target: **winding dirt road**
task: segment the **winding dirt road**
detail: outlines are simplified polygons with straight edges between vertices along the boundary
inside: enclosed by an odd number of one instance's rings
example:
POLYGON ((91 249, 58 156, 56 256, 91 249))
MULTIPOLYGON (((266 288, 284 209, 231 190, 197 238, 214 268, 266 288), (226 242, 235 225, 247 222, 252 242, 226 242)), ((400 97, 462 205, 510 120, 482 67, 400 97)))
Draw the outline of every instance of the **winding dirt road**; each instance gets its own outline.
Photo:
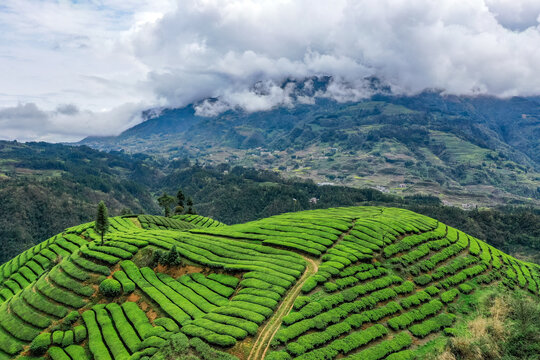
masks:
POLYGON ((303 285, 308 278, 310 276, 316 273, 318 269, 317 263, 312 259, 305 257, 304 258, 307 262, 307 266, 305 272, 283 300, 281 304, 266 324, 259 333, 253 344, 254 344, 246 360, 259 360, 264 358, 270 346, 272 339, 279 329, 281 325, 283 317, 287 315, 291 310, 294 304, 295 299, 299 294, 303 285))

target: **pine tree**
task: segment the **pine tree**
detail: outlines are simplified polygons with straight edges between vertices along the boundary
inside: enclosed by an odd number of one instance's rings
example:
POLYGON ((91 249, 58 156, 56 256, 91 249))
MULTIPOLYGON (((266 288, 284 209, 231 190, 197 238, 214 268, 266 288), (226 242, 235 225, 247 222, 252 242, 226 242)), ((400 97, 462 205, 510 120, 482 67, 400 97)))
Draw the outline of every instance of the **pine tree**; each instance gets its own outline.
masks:
POLYGON ((176 196, 177 200, 177 205, 175 208, 175 214, 183 214, 184 210, 184 204, 185 196, 182 191, 183 190, 179 189, 176 196))
POLYGON ((186 202, 187 207, 186 214, 195 214, 195 212, 193 208, 193 202, 191 198, 192 197, 188 197, 187 201, 186 202))
POLYGON ((184 205, 185 196, 182 191, 183 190, 179 189, 176 196, 177 198, 177 202, 178 206, 179 206, 183 207, 184 205))
POLYGON ((96 218, 95 223, 95 230, 101 237, 101 242, 103 245, 104 241, 104 236, 105 234, 108 230, 109 226, 108 211, 106 206, 104 202, 102 200, 98 205, 96 218))
POLYGON ((180 255, 175 245, 173 245, 166 257, 166 261, 165 261, 167 266, 178 266, 182 264, 181 260, 180 255))

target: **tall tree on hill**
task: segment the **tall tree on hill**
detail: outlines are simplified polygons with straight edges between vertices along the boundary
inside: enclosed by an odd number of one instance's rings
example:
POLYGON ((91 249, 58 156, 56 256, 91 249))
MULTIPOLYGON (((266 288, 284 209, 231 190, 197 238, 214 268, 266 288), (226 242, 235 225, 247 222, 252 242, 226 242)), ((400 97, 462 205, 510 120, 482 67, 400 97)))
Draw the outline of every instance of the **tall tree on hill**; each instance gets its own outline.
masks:
POLYGON ((182 214, 184 211, 184 204, 185 196, 181 189, 179 189, 176 196, 177 200, 177 205, 175 209, 175 214, 182 214))
POLYGON ((157 199, 159 205, 164 209, 164 213, 166 217, 170 217, 170 208, 176 201, 176 199, 165 192, 157 199))
POLYGON ((196 214, 195 210, 193 208, 193 202, 191 198, 192 197, 188 197, 187 201, 186 202, 187 207, 186 214, 196 214))
POLYGON ((98 205, 97 209, 97 213, 95 223, 95 230, 101 237, 101 242, 103 245, 104 241, 104 236, 105 234, 108 230, 109 226, 108 211, 106 206, 104 202, 102 200, 98 205))

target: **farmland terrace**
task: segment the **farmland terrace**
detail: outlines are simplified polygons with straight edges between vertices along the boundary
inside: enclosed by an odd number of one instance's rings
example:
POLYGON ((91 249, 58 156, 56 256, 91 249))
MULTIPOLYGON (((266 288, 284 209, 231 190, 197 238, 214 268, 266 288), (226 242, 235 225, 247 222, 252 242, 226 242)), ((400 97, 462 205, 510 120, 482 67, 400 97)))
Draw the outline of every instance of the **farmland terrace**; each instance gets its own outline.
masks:
POLYGON ((461 315, 454 304, 491 289, 515 289, 537 300, 540 290, 540 266, 518 260, 475 238, 431 218, 404 209, 375 207, 348 207, 283 214, 243 224, 227 226, 215 220, 197 215, 181 215, 170 218, 147 215, 132 215, 110 218, 111 227, 103 243, 90 222, 70 228, 19 255, 0 267, 0 360, 47 358, 54 360, 87 359, 299 359, 414 359, 429 340, 455 335, 461 315))

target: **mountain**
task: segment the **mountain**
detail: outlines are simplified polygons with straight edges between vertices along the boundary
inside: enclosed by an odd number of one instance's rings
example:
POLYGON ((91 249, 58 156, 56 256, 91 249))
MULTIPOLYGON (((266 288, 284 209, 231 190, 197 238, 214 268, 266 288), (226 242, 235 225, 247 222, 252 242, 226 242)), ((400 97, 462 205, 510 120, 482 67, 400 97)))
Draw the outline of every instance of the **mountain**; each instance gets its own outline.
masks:
POLYGON ((318 183, 329 183, 348 186, 377 188, 383 191, 402 195, 424 193, 437 195, 447 203, 467 207, 478 205, 492 206, 496 204, 525 203, 538 205, 540 198, 540 142, 540 99, 520 97, 502 99, 486 96, 470 97, 445 95, 435 91, 427 91, 414 96, 379 94, 360 102, 339 103, 328 99, 313 97, 314 104, 297 103, 290 107, 279 107, 266 111, 247 113, 241 110, 229 110, 217 116, 205 117, 197 115, 200 104, 178 109, 168 109, 115 137, 85 139, 80 143, 103 150, 120 150, 160 155, 169 158, 187 157, 204 165, 226 163, 276 171, 285 177, 294 176, 313 180, 318 183))
POLYGON ((439 355, 451 358, 527 359, 537 357, 540 340, 540 266, 518 260, 476 238, 436 220, 407 210, 383 207, 346 207, 288 213, 243 224, 227 225, 199 215, 181 215, 170 218, 146 215, 133 215, 110 218, 110 229, 103 244, 92 223, 72 227, 21 254, 0 267, 0 359, 33 359, 46 356, 53 360, 76 359, 332 359, 341 358, 369 360, 426 358, 439 355))

